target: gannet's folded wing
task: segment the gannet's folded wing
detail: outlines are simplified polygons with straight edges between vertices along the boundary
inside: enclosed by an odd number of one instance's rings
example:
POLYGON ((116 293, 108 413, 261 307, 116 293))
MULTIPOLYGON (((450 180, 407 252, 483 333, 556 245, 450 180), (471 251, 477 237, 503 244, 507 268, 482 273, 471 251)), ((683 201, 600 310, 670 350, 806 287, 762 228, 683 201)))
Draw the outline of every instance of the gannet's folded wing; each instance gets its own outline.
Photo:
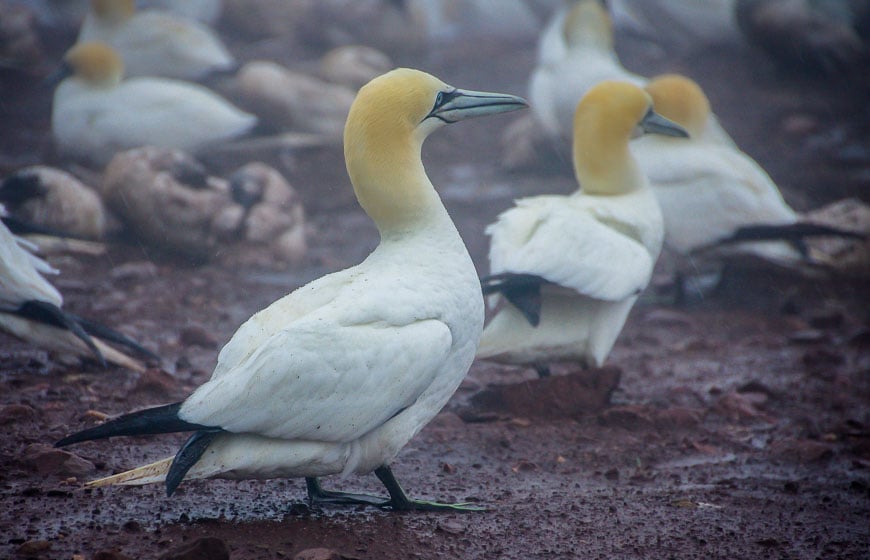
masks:
POLYGON ((551 282, 596 299, 617 301, 638 293, 645 288, 650 278, 654 262, 645 248, 638 240, 627 234, 629 227, 620 228, 618 223, 601 221, 589 211, 570 204, 549 202, 545 196, 519 202, 516 207, 503 213, 486 231, 492 236, 490 251, 491 274, 508 272, 537 275, 551 282))
POLYGON ((31 244, 11 233, 4 224, 0 224, 0 307, 16 308, 24 302, 32 300, 46 301, 56 306, 62 305, 62 295, 39 273, 58 273, 54 269, 30 251, 36 249, 31 244))
POLYGON ((276 438, 321 441, 352 441, 372 430, 415 402, 433 384, 451 350, 452 337, 448 327, 437 319, 421 320, 401 327, 382 322, 340 327, 333 321, 313 319, 300 321, 273 336, 233 369, 201 386, 185 402, 178 416, 188 421, 219 427, 231 432, 249 432, 276 438))

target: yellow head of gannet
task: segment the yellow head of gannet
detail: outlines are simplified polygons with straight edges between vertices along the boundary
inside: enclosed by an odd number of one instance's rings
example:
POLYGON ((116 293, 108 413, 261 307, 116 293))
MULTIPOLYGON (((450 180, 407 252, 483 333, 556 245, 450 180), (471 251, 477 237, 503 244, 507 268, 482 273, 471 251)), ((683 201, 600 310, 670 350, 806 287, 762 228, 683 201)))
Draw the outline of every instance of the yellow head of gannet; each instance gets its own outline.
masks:
POLYGON ((628 179, 639 172, 628 148, 629 140, 643 133, 654 133, 682 137, 687 136, 686 131, 653 111, 652 97, 642 89, 626 82, 614 81, 604 81, 592 88, 579 102, 574 117, 573 161, 576 175, 584 192, 591 194, 624 194, 626 189, 643 183, 628 179))
POLYGON ((423 169, 421 154, 423 140, 434 130, 446 124, 467 118, 514 110, 525 106, 526 102, 518 97, 457 89, 428 74, 417 70, 400 68, 376 78, 360 89, 350 111, 344 133, 344 147, 347 169, 360 204, 376 223, 382 235, 393 229, 402 229, 418 220, 432 204, 440 203, 423 169))
POLYGON ((659 114, 681 125, 689 134, 693 138, 701 137, 706 129, 711 110, 709 100, 698 84, 689 78, 676 74, 665 74, 654 78, 646 85, 645 89, 652 97, 655 109, 659 114))
POLYGON ((99 20, 113 23, 117 23, 125 21, 132 17, 135 12, 135 0, 91 0, 91 10, 99 20))
POLYGON ((581 45, 613 49, 613 24, 607 9, 600 0, 577 0, 566 14, 562 27, 562 33, 565 43, 569 47, 581 45))
POLYGON ((120 56, 107 44, 100 42, 89 42, 75 45, 64 55, 62 68, 49 80, 53 82, 57 82, 70 75, 80 79, 91 86, 103 88, 110 88, 119 84, 123 78, 124 66, 120 56))

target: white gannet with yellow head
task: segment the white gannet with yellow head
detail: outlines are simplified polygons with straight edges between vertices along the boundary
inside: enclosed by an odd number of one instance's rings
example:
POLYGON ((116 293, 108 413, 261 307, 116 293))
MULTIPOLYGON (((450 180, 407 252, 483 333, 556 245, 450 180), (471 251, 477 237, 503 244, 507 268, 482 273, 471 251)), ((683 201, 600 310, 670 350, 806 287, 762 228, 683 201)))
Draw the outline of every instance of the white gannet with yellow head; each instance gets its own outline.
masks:
POLYGON ((91 10, 84 20, 76 43, 101 41, 110 45, 119 53, 124 62, 127 76, 159 76, 187 80, 199 80, 212 73, 232 70, 236 65, 235 60, 212 30, 202 23, 164 11, 152 10, 136 12, 134 0, 91 0, 91 10))
POLYGON ((57 78, 64 78, 55 91, 52 110, 52 131, 59 150, 74 157, 104 164, 118 151, 148 145, 192 151, 246 134, 257 124, 256 117, 240 110, 207 88, 191 83, 163 78, 141 77, 122 80, 124 69, 122 60, 112 48, 101 42, 76 44, 64 57, 64 67, 57 78))
MULTIPOLYGON (((33 253, 37 249, 33 244, 12 233, 5 223, 0 222, 0 329, 22 340, 48 350, 74 356, 95 358, 103 363, 108 362, 136 371, 144 371, 145 367, 140 361, 108 345, 105 340, 131 349, 141 355, 160 360, 157 356, 126 336, 103 325, 74 315, 63 310, 63 297, 42 274, 58 274, 57 270, 33 253)), ((0 217, 6 211, 0 205, 0 217)))
MULTIPOLYGON (((753 159, 735 147, 703 141, 709 123, 710 103, 703 91, 692 79, 678 75, 664 75, 651 80, 646 88, 653 98, 656 111, 683 126, 691 134, 689 139, 654 137, 644 138, 632 144, 632 151, 643 171, 648 177, 661 206, 665 222, 665 246, 680 256, 687 257, 699 249, 707 248, 733 235, 742 227, 758 225, 773 226, 788 226, 798 222, 799 216, 784 200, 773 180, 753 159)), ((720 246, 706 256, 746 255, 787 266, 805 261, 805 257, 794 245, 781 241, 754 241, 720 246)), ((703 255, 697 254, 691 267, 697 267, 703 255)), ((687 272, 689 262, 684 264, 687 272)))
MULTIPOLYGON (((534 116, 549 136, 567 141, 571 140, 573 133, 571 126, 574 111, 581 98, 596 84, 604 80, 620 80, 643 86, 648 80, 643 76, 629 71, 621 65, 614 48, 614 37, 612 21, 603 0, 569 0, 555 12, 539 39, 538 63, 530 78, 529 97, 534 116)), ((733 142, 711 114, 708 134, 717 141, 729 144, 733 142)))
POLYGON ((501 304, 484 331, 477 357, 512 364, 532 365, 544 376, 551 361, 575 361, 587 366, 601 366, 610 351, 639 293, 647 286, 661 248, 664 232, 660 208, 641 170, 627 149, 631 137, 643 132, 685 137, 686 131, 652 111, 652 98, 639 87, 626 82, 606 81, 591 88, 578 105, 574 116, 573 163, 580 190, 571 195, 530 197, 516 201, 516 206, 500 215, 486 230, 490 237, 490 276, 483 280, 485 294, 498 294, 494 301, 501 304))
POLYGON ((483 302, 475 268, 454 225, 423 168, 420 149, 425 138, 438 127, 470 117, 514 110, 525 106, 525 101, 515 96, 460 90, 418 70, 398 69, 376 78, 360 89, 347 119, 344 142, 347 169, 359 202, 377 226, 382 240, 372 254, 359 265, 321 278, 280 299, 245 322, 220 353, 212 378, 181 402, 131 414, 64 439, 58 445, 112 436, 183 431, 195 432, 175 457, 104 480, 98 484, 165 482, 170 495, 183 478, 249 478, 306 477, 311 501, 373 504, 399 509, 438 509, 460 507, 409 500, 392 475, 389 464, 403 446, 442 408, 464 377, 474 357, 483 322, 483 302), (316 477, 335 474, 368 473, 373 471, 386 486, 390 500, 322 491, 316 477))

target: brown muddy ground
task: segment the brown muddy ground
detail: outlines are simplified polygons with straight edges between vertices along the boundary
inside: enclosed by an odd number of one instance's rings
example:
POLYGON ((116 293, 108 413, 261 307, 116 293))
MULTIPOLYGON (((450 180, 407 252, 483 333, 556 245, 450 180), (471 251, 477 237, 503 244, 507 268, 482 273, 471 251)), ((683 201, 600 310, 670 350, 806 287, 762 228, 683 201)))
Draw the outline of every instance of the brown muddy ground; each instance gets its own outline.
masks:
MULTIPOLYGON (((61 455, 47 448, 60 437, 94 422, 89 410, 110 414, 180 399, 208 377, 219 349, 247 316, 313 277, 356 263, 377 243, 374 229, 353 201, 338 150, 268 156, 303 194, 312 224, 311 251, 303 266, 290 270, 190 264, 134 243, 114 245, 104 258, 64 257, 51 260, 63 273, 56 281, 71 311, 121 327, 164 356, 163 368, 141 375, 91 364, 66 366, 11 338, 0 337, 0 558, 157 558, 195 542, 229 549, 231 559, 290 558, 309 548, 327 548, 338 558, 870 558, 870 364, 866 286, 856 282, 812 283, 766 273, 737 275, 721 294, 687 308, 673 308, 649 298, 635 309, 608 363, 622 372, 618 383, 613 369, 539 382, 530 372, 477 363, 448 408, 403 450, 393 468, 411 495, 441 500, 480 502, 489 511, 475 514, 405 514, 350 508, 307 508, 302 481, 187 481, 171 499, 158 487, 82 490, 80 483, 174 453, 181 437, 169 436, 82 444, 61 455), (493 396, 493 383, 520 383, 493 396)), ((866 197, 870 169, 848 157, 854 144, 867 150, 865 96, 850 84, 825 84, 780 76, 768 63, 738 44, 682 50, 669 61, 649 54, 638 41, 621 41, 625 65, 648 74, 670 69, 691 73, 705 86, 723 123, 741 145, 768 168, 792 204, 803 210, 848 194, 866 197)), ((513 115, 450 126, 429 139, 424 158, 481 271, 486 271, 484 226, 518 194, 570 191, 573 180, 561 173, 506 174, 497 167, 499 135, 513 115)), ((399 63, 428 69, 460 87, 522 92, 534 57, 534 45, 478 41, 393 56, 399 63)), ((3 74, 2 171, 37 161, 55 161, 46 138, 48 97, 35 80, 3 74)), ((381 493, 375 477, 326 480, 333 487, 381 493)), ((294 55, 273 45, 274 53, 289 63, 294 55)))

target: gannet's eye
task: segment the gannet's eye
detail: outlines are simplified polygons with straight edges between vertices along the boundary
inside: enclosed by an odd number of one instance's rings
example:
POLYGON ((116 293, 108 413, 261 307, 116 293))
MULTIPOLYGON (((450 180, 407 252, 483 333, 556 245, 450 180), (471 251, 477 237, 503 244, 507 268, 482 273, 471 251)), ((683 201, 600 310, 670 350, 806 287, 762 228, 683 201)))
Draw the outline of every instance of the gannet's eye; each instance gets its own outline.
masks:
POLYGON ((435 104, 434 106, 437 107, 441 105, 443 103, 445 94, 443 91, 439 91, 436 97, 435 104))

